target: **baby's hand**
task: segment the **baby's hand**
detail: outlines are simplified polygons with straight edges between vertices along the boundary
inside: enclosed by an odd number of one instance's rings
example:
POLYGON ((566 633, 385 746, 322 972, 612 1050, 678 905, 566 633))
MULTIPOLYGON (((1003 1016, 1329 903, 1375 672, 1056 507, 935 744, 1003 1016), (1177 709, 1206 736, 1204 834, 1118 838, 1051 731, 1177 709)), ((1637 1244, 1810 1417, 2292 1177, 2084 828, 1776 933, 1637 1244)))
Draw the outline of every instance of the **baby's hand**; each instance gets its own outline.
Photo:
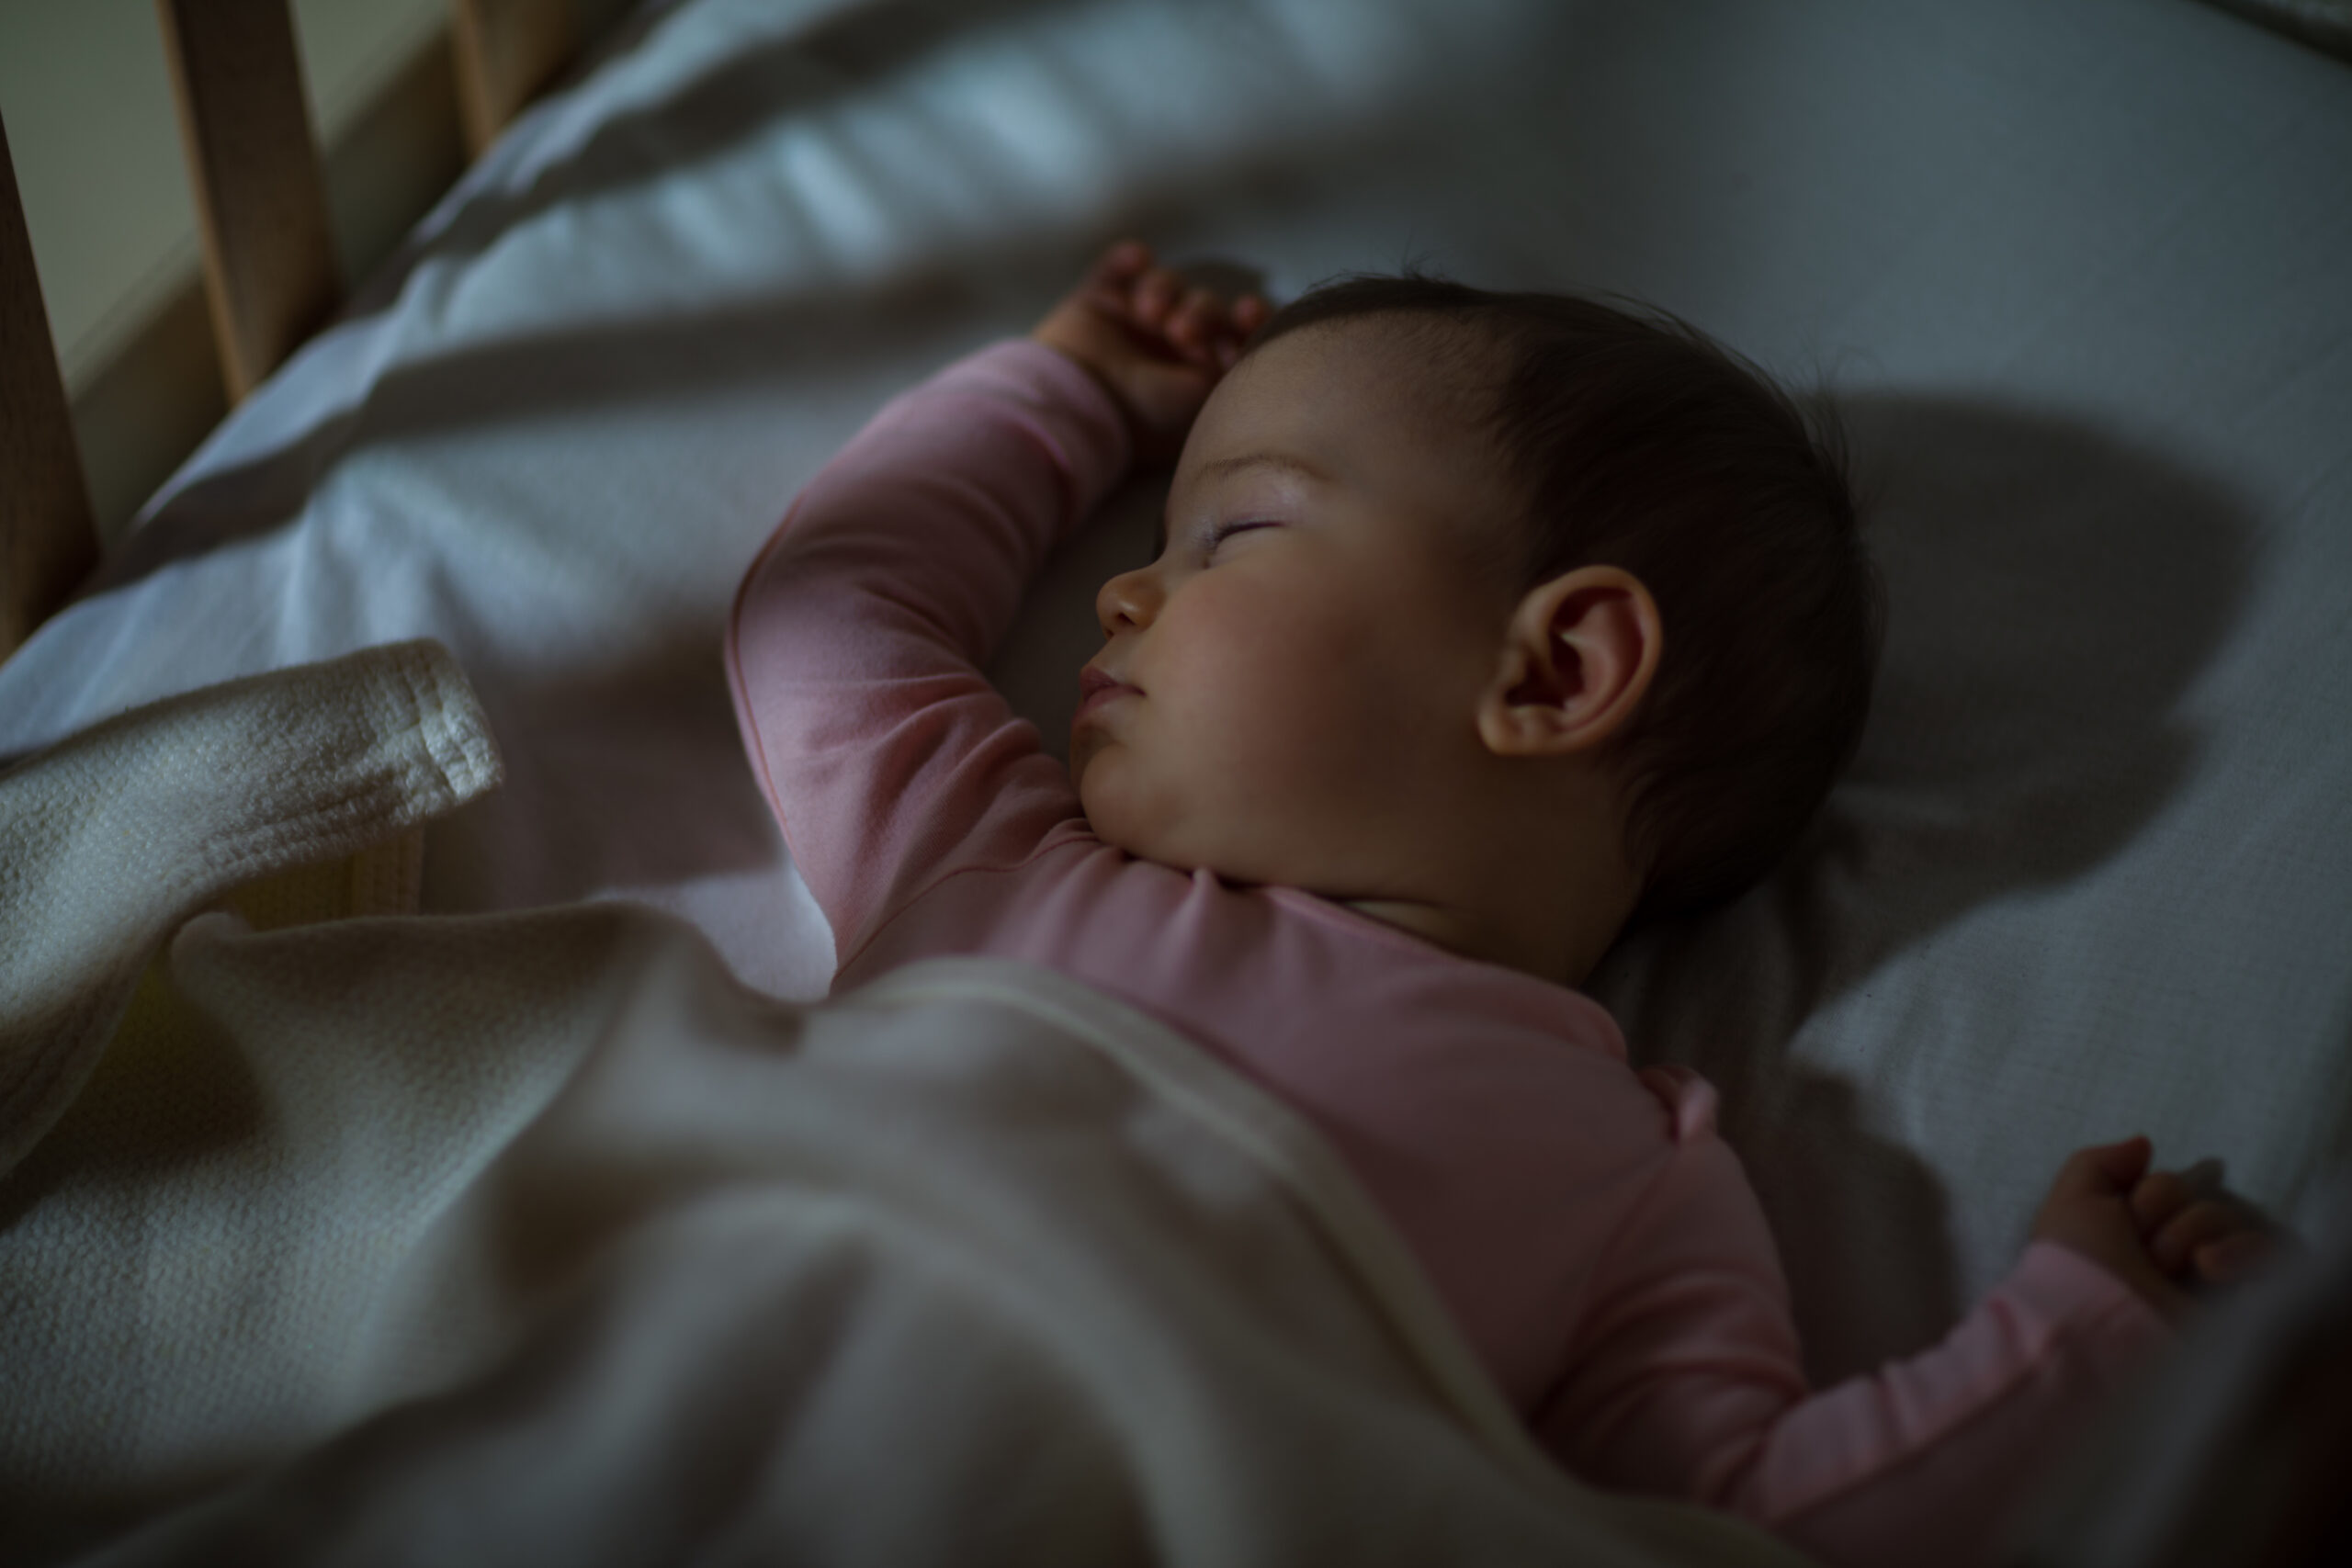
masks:
POLYGON ((2191 1289, 2234 1283, 2267 1262, 2278 1248, 2278 1232, 2251 1206, 2224 1195, 2206 1196, 2182 1173, 2148 1170, 2153 1147, 2144 1136, 2117 1144, 2081 1149, 2070 1157, 2056 1179, 2032 1229, 2033 1239, 2056 1241, 2109 1269, 2170 1320, 2182 1316, 2192 1303, 2191 1289))
POLYGON ((2185 1172, 2155 1171, 2143 1176, 2132 1190, 2131 1204, 2143 1240, 2157 1266, 2177 1280, 2210 1286, 2232 1284, 2266 1265, 2285 1245, 2285 1234, 2248 1204, 2217 1189, 2219 1162, 2203 1162, 2185 1172))
POLYGON ((1216 381, 1238 359, 1245 341, 1271 314, 1266 300, 1253 293, 1228 303, 1206 288, 1190 287, 1176 273, 1154 265, 1150 250, 1139 241, 1126 241, 1111 247, 1078 288, 1044 318, 1032 335, 1087 367, 1112 394, 1127 418, 1140 462, 1172 461, 1216 381))

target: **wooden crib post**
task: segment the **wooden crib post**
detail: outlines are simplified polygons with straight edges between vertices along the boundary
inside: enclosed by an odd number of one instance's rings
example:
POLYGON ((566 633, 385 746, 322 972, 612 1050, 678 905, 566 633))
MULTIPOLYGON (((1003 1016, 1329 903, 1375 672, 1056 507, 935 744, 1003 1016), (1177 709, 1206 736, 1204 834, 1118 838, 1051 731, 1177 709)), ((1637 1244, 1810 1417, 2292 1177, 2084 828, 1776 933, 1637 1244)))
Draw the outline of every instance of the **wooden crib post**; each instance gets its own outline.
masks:
POLYGON ((32 255, 4 125, 0 124, 0 660, 15 650, 92 570, 97 556, 96 536, 65 393, 32 255))
POLYGON ((571 0, 452 0, 452 23, 462 118, 469 152, 479 157, 510 119, 567 62, 575 49, 571 0))
POLYGON ((288 0, 156 0, 195 194, 209 300, 230 400, 240 400, 324 321, 339 300, 341 288, 329 231, 319 160, 311 127, 288 0))

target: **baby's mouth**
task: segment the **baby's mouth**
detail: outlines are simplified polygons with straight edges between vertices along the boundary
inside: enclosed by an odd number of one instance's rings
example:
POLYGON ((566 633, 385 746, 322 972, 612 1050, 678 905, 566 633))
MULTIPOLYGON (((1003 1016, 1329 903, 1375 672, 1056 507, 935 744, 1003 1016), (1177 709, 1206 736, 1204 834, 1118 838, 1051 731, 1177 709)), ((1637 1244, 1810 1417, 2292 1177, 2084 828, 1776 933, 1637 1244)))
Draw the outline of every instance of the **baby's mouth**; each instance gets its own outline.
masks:
POLYGON ((1100 710, 1125 697, 1142 695, 1140 689, 1127 684, 1090 665, 1082 669, 1080 674, 1080 701, 1073 719, 1074 724, 1083 721, 1100 710))

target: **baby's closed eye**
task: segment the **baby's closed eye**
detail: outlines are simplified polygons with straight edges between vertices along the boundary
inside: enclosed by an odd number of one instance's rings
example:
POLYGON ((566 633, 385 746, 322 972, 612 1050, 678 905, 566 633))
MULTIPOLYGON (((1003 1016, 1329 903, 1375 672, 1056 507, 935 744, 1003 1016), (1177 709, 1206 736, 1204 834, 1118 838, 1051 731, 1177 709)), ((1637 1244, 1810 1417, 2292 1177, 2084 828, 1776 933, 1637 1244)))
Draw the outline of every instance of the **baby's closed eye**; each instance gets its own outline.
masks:
POLYGON ((1204 550, 1212 553, 1227 539, 1238 534, 1273 527, 1277 525, 1266 520, 1244 520, 1214 525, 1204 541, 1204 550))

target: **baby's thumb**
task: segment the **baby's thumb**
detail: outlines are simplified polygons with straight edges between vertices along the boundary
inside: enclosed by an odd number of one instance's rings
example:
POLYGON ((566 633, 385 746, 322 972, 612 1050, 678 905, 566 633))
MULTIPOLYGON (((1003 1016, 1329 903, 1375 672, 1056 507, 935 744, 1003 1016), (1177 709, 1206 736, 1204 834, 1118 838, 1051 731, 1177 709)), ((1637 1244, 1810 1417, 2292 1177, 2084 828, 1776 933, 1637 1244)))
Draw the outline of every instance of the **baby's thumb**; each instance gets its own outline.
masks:
POLYGON ((2059 1176, 2058 1188, 2070 1193, 2103 1197, 2128 1193, 2148 1169, 2153 1155, 2153 1143, 2144 1135, 2135 1135, 2120 1143, 2079 1148, 2068 1158, 2059 1176))

